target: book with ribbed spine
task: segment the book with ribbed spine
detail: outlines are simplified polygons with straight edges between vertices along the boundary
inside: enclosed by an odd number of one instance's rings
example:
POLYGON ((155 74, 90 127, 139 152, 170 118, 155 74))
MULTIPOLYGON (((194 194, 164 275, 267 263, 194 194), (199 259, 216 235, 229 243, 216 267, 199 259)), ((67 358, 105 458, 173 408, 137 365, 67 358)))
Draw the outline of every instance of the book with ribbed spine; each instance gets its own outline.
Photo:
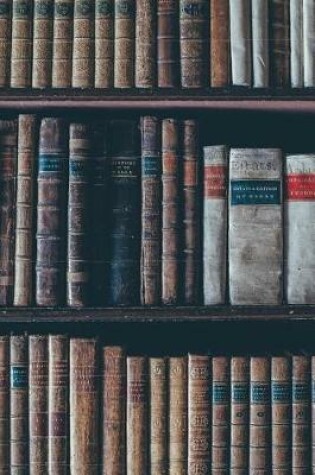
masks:
POLYGON ((95 35, 94 27, 95 7, 95 0, 74 0, 73 40, 72 63, 72 87, 79 88, 89 88, 94 87, 94 75, 95 53, 94 45, 95 35))
POLYGON ((135 52, 135 86, 139 88, 152 88, 156 85, 157 47, 157 25, 156 4, 156 0, 137 0, 136 9, 136 29, 135 52))
POLYGON ((109 88, 113 87, 114 79, 114 0, 95 0, 95 88, 109 88))
POLYGON ((230 81, 230 57, 229 26, 230 22, 229 17, 229 0, 211 0, 210 7, 210 83, 211 87, 225 87, 229 85, 230 81))
POLYGON ((32 77, 32 88, 43 88, 50 87, 52 83, 52 55, 53 33, 54 1, 55 0, 34 0, 33 28, 32 77))
POLYGON ((251 4, 250 0, 230 0, 230 33, 231 55, 232 84, 239 86, 252 86, 252 70, 251 47, 251 18, 250 11, 251 4))
POLYGON ((71 86, 72 76, 72 49, 73 27, 74 0, 55 0, 54 5, 53 39, 52 75, 52 86, 55 88, 66 88, 71 86))
POLYGON ((117 88, 130 88, 134 86, 135 76, 135 26, 136 4, 136 0, 114 0, 115 6, 115 25, 114 29, 115 33, 114 75, 114 86, 117 88))
POLYGON ((286 87, 290 85, 290 43, 289 30, 290 26, 289 9, 289 0, 272 0, 269 4, 269 20, 270 42, 269 48, 270 54, 270 70, 271 72, 270 85, 274 87, 286 87))
POLYGON ((10 342, 9 337, 4 335, 0 337, 0 470, 2 474, 10 474, 10 405, 9 403, 10 397, 10 342))
POLYGON ((174 88, 178 86, 180 74, 179 53, 179 0, 157 0, 157 68, 158 86, 162 88, 174 88))
POLYGON ((10 80, 10 67, 11 54, 12 20, 12 4, 11 0, 1 0, 0 5, 0 87, 5 87, 9 86, 10 80))
POLYGON ((24 88, 31 87, 32 81, 32 54, 33 32, 33 0, 13 0, 12 7, 12 33, 11 56, 11 75, 10 84, 12 88, 24 88))

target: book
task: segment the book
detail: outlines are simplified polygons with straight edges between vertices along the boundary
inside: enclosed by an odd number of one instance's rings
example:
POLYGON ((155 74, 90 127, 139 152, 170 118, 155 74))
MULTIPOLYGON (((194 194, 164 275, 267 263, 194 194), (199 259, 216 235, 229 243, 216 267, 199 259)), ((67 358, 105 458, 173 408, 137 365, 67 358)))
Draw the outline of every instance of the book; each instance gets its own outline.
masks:
POLYGON ((290 52, 289 29, 290 24, 289 13, 289 0, 272 0, 269 4, 270 12, 269 20, 270 30, 270 70, 271 72, 270 85, 274 87, 287 87, 290 83, 290 52))
POLYGON ((157 0, 157 67, 158 87, 163 88, 174 88, 178 86, 180 74, 179 59, 179 0, 157 0))
POLYGON ((264 88, 269 87, 269 33, 268 29, 269 23, 269 14, 268 3, 264 0, 252 0, 251 6, 252 14, 252 45, 253 67, 253 87, 264 88))
POLYGON ((54 0, 34 0, 33 24, 33 28, 32 75, 32 88, 43 88, 50 87, 52 83, 52 55, 53 33, 54 4, 54 0))
POLYGON ((0 3, 0 87, 8 87, 10 82, 11 52, 12 23, 12 4, 11 0, 2 0, 0 3))
POLYGON ((13 0, 12 7, 12 31, 11 54, 11 73, 10 86, 13 88, 24 88, 31 87, 32 83, 32 47, 33 29, 32 25, 33 21, 33 0, 13 0))
POLYGON ((114 0, 95 0, 95 88, 112 88, 114 81, 114 0))
POLYGON ((72 87, 77 88, 89 88, 94 87, 94 83, 95 43, 95 24, 94 20, 95 16, 95 0, 74 0, 73 38, 72 63, 72 87))
POLYGON ((156 0, 137 0, 136 5, 136 16, 135 59, 135 86, 138 88, 154 88, 156 81, 157 51, 157 25, 156 4, 156 0))
POLYGON ((53 33, 53 46, 52 69, 52 87, 57 88, 66 88, 71 87, 72 75, 72 52, 73 24, 74 4, 74 0, 54 0, 54 10, 53 33))
POLYGON ((230 32, 231 54, 232 85, 241 86, 252 86, 252 71, 251 48, 251 31, 250 0, 230 0, 230 32))
POLYGON ((311 359, 311 426, 311 455, 312 453, 311 462, 312 466, 311 468, 313 473, 315 469, 315 356, 312 356, 311 359))
POLYGON ((130 88, 134 86, 135 76, 135 24, 136 0, 114 0, 115 4, 115 25, 114 29, 115 33, 114 73, 114 86, 117 88, 130 88))
POLYGON ((229 25, 230 25, 229 12, 229 0, 211 0, 210 5, 210 87, 225 87, 229 85, 230 81, 230 44, 229 40, 230 36, 229 25))
POLYGON ((295 88, 299 88, 303 87, 304 83, 304 58, 303 35, 303 3, 299 0, 290 0, 290 67, 291 87, 295 88))
POLYGON ((10 360, 9 352, 10 348, 10 341, 8 336, 0 336, 0 409, 0 469, 3 474, 10 473, 10 408, 9 404, 10 390, 10 374, 9 370, 10 360))
POLYGON ((232 149, 230 153, 229 241, 229 267, 230 301, 232 305, 272 304, 276 305, 282 302, 283 231, 282 220, 282 155, 280 149, 232 149))

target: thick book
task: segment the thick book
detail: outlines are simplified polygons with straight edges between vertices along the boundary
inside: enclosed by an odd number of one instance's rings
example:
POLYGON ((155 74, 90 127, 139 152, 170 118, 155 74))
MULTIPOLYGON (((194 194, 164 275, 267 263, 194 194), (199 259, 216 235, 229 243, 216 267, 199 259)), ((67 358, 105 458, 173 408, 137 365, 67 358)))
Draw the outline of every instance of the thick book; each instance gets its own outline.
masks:
POLYGON ((95 0, 95 88, 112 88, 114 83, 114 0, 95 0))
POLYGON ((291 87, 298 88, 303 87, 304 83, 304 58, 303 35, 303 2, 300 0, 290 0, 290 67, 291 87))
POLYGON ((230 0, 230 31, 231 53, 232 84, 239 86, 252 86, 252 80, 251 37, 251 8, 250 0, 230 0))
POLYGON ((268 31, 269 23, 269 13, 268 2, 265 0, 252 0, 251 6, 252 14, 252 46, 253 68, 253 87, 264 88, 269 87, 269 29, 268 31))
POLYGON ((203 157, 204 161, 203 166, 203 300, 205 305, 224 304, 226 300, 227 249, 227 209, 228 205, 227 200, 228 164, 228 149, 225 145, 220 146, 208 146, 203 148, 203 157))
POLYGON ((179 0, 157 0, 157 68, 158 86, 161 88, 174 88, 178 86, 180 74, 179 53, 179 0))
POLYGON ((115 6, 115 25, 114 29, 115 33, 114 74, 114 84, 115 88, 130 88, 134 86, 135 76, 135 26, 136 0, 114 0, 115 6))
POLYGON ((67 88, 71 87, 72 75, 72 60, 73 26, 74 0, 55 0, 54 7, 53 38, 52 74, 52 86, 55 88, 67 88))
POLYGON ((283 230, 282 219, 282 155, 280 149, 232 149, 230 153, 230 185, 229 208, 229 258, 230 302, 234 305, 258 304, 267 305, 276 305, 282 303, 283 230))
POLYGON ((136 5, 136 26, 135 49, 135 86, 138 88, 152 88, 156 85, 157 73, 156 69, 157 65, 157 25, 156 0, 137 0, 136 5))
POLYGON ((77 88, 89 88, 94 87, 94 72, 95 56, 94 52, 95 40, 95 33, 94 29, 95 25, 95 0, 74 0, 73 38, 72 65, 72 87, 77 88))
POLYGON ((5 87, 9 86, 10 80, 11 56, 11 48, 12 26, 12 4, 11 0, 2 0, 0 3, 0 87, 5 87))
POLYGON ((33 25, 33 42, 32 61, 32 88, 46 88, 51 86, 52 82, 52 59, 53 29, 54 7, 54 0, 34 0, 33 25))
POLYGON ((230 31, 229 8, 229 0, 211 0, 210 5, 210 87, 225 87, 229 85, 230 81, 230 31))
POLYGON ((12 7, 12 34, 11 57, 11 75, 10 84, 12 88, 24 88, 31 87, 32 81, 32 54, 33 32, 33 0, 13 0, 12 7))
POLYGON ((271 71, 270 85, 274 87, 286 87, 290 85, 290 44, 289 29, 290 25, 289 10, 289 0, 271 0, 269 6, 270 15, 269 18, 270 44, 270 73, 271 71))
POLYGON ((8 336, 0 336, 0 473, 7 474, 12 473, 10 470, 10 375, 10 340, 8 336))

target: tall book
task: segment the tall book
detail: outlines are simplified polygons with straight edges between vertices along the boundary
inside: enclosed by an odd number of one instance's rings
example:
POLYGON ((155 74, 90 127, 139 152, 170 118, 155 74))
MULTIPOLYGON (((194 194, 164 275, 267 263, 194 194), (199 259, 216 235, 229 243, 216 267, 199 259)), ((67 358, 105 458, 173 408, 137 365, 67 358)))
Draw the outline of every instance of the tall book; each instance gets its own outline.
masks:
POLYGON ((157 0, 157 66, 158 86, 162 88, 174 88, 178 86, 180 73, 179 62, 179 0, 157 0))
POLYGON ((36 304, 43 306, 53 306, 63 304, 65 291, 66 257, 65 232, 66 226, 67 183, 68 131, 65 121, 60 118, 44 118, 41 122, 39 138, 38 190, 37 225, 36 294, 36 304))
POLYGON ((269 21, 270 27, 270 60, 271 82, 271 86, 278 87, 285 87, 290 85, 290 47, 289 28, 290 24, 289 11, 289 0, 271 0, 269 5, 270 11, 269 21))
POLYGON ((114 0, 95 0, 95 88, 109 88, 113 87, 114 79, 114 0))
POLYGON ((72 49, 73 27, 74 0, 55 0, 54 7, 53 38, 52 76, 52 86, 55 88, 67 88, 71 86, 72 76, 72 49))
POLYGON ((72 87, 79 88, 89 88, 94 87, 94 66, 95 60, 94 47, 95 33, 94 29, 95 5, 95 0, 74 0, 73 40, 72 63, 72 87))
POLYGON ((70 341, 70 470, 72 474, 89 475, 97 475, 99 471, 99 399, 98 360, 97 341, 93 338, 72 338, 70 341))
POLYGON ((311 410, 311 419, 312 423, 311 432, 311 440, 312 448, 311 446, 312 460, 312 465, 311 469, 313 474, 315 471, 315 356, 312 356, 311 361, 311 401, 312 405, 311 410))
POLYGON ((299 0, 290 0, 290 67, 291 87, 298 88, 303 87, 304 83, 304 58, 303 35, 303 3, 299 0))
POLYGON ((281 304, 282 300, 283 231, 282 220, 282 157, 280 149, 232 149, 230 153, 230 186, 229 209, 229 266, 230 288, 230 300, 233 305, 260 304, 281 304))
POLYGON ((52 82, 52 58, 53 28, 54 6, 54 0, 34 0, 33 28, 32 77, 32 88, 45 88, 51 86, 52 82))
POLYGON ((0 3, 0 87, 5 87, 9 86, 10 80, 11 40, 12 32, 12 4, 11 0, 2 0, 0 3))
POLYGON ((226 300, 226 281, 227 259, 227 196, 228 162, 228 148, 224 146, 210 146, 204 147, 203 188, 203 296, 205 305, 220 304, 224 304, 226 300))
POLYGON ((135 86, 139 88, 153 88, 156 83, 157 47, 157 27, 156 4, 156 0, 137 0, 136 7, 136 27, 135 50, 135 86))
POLYGON ((114 86, 117 88, 130 88, 134 86, 135 72, 135 22, 136 0, 114 0, 115 6, 115 44, 114 67, 114 86))
POLYGON ((10 403, 9 405, 10 397, 10 373, 9 369, 10 365, 10 342, 8 336, 0 336, 0 471, 4 474, 10 473, 10 403))
POLYGON ((251 19, 250 0, 230 0, 230 31, 231 53, 232 84, 239 86, 252 86, 252 71, 251 48, 251 19))
POLYGON ((10 84, 12 88, 24 88, 31 87, 32 81, 32 42, 33 30, 32 26, 33 20, 33 0, 13 0, 12 7, 12 33, 11 56, 11 77, 10 84))
POLYGON ((229 39, 230 35, 229 28, 230 23, 229 16, 229 0, 211 0, 210 5, 210 83, 211 87, 225 87, 229 85, 230 79, 230 44, 229 39))
POLYGON ((251 8, 252 12, 252 45, 253 67, 253 87, 264 88, 269 87, 269 32, 268 28, 269 24, 269 12, 268 3, 264 0, 252 0, 251 8))

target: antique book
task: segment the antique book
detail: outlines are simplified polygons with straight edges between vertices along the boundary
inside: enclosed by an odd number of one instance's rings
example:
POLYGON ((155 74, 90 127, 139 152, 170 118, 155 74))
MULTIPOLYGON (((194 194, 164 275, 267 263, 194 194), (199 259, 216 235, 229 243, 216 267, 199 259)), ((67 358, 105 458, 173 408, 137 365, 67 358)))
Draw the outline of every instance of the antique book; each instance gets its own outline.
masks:
POLYGON ((94 47, 95 33, 94 28, 95 24, 94 20, 95 14, 95 0, 74 0, 73 40, 72 63, 72 87, 79 88, 89 88, 94 87, 94 77, 95 51, 94 47))
POLYGON ((168 396, 169 400, 168 411, 168 422, 169 464, 169 475, 178 475, 187 473, 187 454, 188 426, 188 373, 187 356, 180 357, 170 357, 168 371, 169 383, 168 396))
POLYGON ((203 148, 203 156, 204 160, 203 173, 203 251, 203 300, 205 305, 224 304, 226 300, 226 281, 227 259, 227 193, 228 163, 228 151, 227 147, 223 145, 217 146, 208 146, 203 148))
POLYGON ((251 47, 251 25, 250 0, 230 0, 230 31, 231 53, 232 84, 239 86, 252 86, 252 70, 251 47))
POLYGON ((33 250, 34 252, 33 228, 36 208, 35 201, 35 182, 37 146, 38 136, 36 115, 26 114, 20 114, 18 121, 18 149, 17 168, 16 216, 15 239, 15 262, 14 285, 14 305, 23 306, 31 305, 33 302, 33 293, 34 289, 33 280, 33 250))
POLYGON ((188 468, 187 475, 203 474, 211 473, 211 374, 211 359, 209 356, 188 354, 188 359, 188 468))
POLYGON ((54 0, 34 0, 33 28, 32 77, 32 88, 45 88, 51 86, 52 82, 52 59, 53 29, 54 7, 54 0))
POLYGON ((225 87, 229 85, 230 81, 230 50, 229 37, 230 39, 229 26, 230 22, 229 17, 229 0, 211 0, 210 5, 210 83, 211 87, 225 87))
POLYGON ((282 155, 280 149, 232 149, 230 153, 230 186, 229 209, 229 261, 230 301, 232 305, 261 304, 282 304, 283 233, 282 228, 282 155))
POLYGON ((114 81, 114 0, 95 0, 95 88, 112 88, 114 81))
POLYGON ((69 440, 69 426, 68 422, 69 412, 69 339, 67 335, 49 335, 48 341, 49 357, 49 375, 48 379, 49 383, 48 418, 48 475, 63 475, 67 473, 69 462, 68 458, 69 440))
POLYGON ((289 12, 289 0, 271 0, 269 7, 270 15, 269 13, 270 49, 270 58, 271 86, 278 87, 285 87, 290 85, 290 44, 289 29, 290 25, 289 12))
POLYGON ((189 0, 180 0, 180 17, 179 21, 180 31, 180 50, 181 72, 181 86, 184 88, 199 88, 208 86, 209 82, 209 68, 207 67, 209 55, 209 0, 194 0, 194 3, 189 0))
POLYGON ((252 45, 253 67, 253 87, 264 88, 269 87, 269 33, 268 29, 269 25, 269 15, 268 2, 265 0, 252 0, 251 6, 252 12, 252 45))
POLYGON ((114 86, 117 88, 130 88, 134 86, 135 74, 135 20, 136 0, 114 0, 115 6, 115 26, 114 67, 114 86))
POLYGON ((315 473, 315 356, 312 356, 311 359, 311 405, 312 403, 311 412, 311 425, 312 423, 311 432, 311 440, 312 448, 311 446, 312 461, 312 465, 311 470, 312 468, 312 473, 315 473))
POLYGON ((137 0, 136 5, 136 26, 135 49, 135 86, 139 88, 152 88, 156 85, 157 49, 157 25, 156 4, 156 0, 137 0))
POLYGON ((33 30, 32 26, 33 20, 33 0, 13 0, 12 7, 12 35, 11 58, 11 77, 10 84, 12 88, 24 88, 31 87, 32 81, 32 42, 33 30))
POLYGON ((142 202, 141 261, 141 303, 144 305, 156 305, 160 304, 161 296, 161 217, 162 213, 161 200, 162 196, 161 175, 162 171, 161 148, 161 121, 157 117, 149 116, 145 116, 141 118, 141 162, 142 176, 141 180, 142 194, 142 202))
POLYGON ((29 458, 29 450, 28 438, 29 440, 28 423, 29 419, 28 394, 29 389, 28 384, 28 337, 25 335, 12 335, 10 338, 10 455, 11 475, 19 475, 22 473, 27 473, 29 458))
POLYGON ((70 470, 72 474, 89 475, 99 475, 99 410, 99 376, 97 342, 95 338, 71 338, 70 341, 70 470))
POLYGON ((4 474, 12 473, 10 470, 10 355, 10 341, 8 336, 0 336, 0 472, 4 474))
POLYGON ((71 87, 72 77, 72 51, 74 0, 54 0, 54 12, 53 35, 53 47, 52 70, 52 86, 55 88, 66 88, 71 87))
POLYGON ((179 0, 157 0, 157 67, 158 87, 165 88, 174 88, 178 86, 180 74, 179 59, 179 0))
POLYGON ((30 335, 29 338, 29 468, 30 475, 37 475, 48 474, 48 363, 49 356, 48 349, 48 337, 45 335, 30 335))
POLYGON ((139 132, 136 120, 117 120, 110 123, 109 134, 111 141, 109 156, 111 173, 109 191, 110 226, 111 232, 110 238, 109 303, 113 305, 136 305, 140 299, 140 250, 141 198, 139 132))
POLYGON ((102 475, 118 475, 125 474, 126 466, 126 375, 126 357, 124 351, 121 347, 105 347, 103 350, 103 435, 102 460, 102 475))
POLYGON ((148 420, 149 405, 148 392, 148 363, 146 357, 127 357, 127 428, 126 432, 127 442, 127 468, 126 475, 147 475, 148 471, 148 449, 149 445, 148 420))
POLYGON ((12 25, 12 4, 11 0, 1 0, 0 3, 0 87, 5 87, 9 86, 10 80, 11 54, 11 47, 12 25))
POLYGON ((304 83, 304 64, 303 31, 303 2, 300 0, 290 0, 290 65, 291 87, 298 88, 303 87, 304 83))

